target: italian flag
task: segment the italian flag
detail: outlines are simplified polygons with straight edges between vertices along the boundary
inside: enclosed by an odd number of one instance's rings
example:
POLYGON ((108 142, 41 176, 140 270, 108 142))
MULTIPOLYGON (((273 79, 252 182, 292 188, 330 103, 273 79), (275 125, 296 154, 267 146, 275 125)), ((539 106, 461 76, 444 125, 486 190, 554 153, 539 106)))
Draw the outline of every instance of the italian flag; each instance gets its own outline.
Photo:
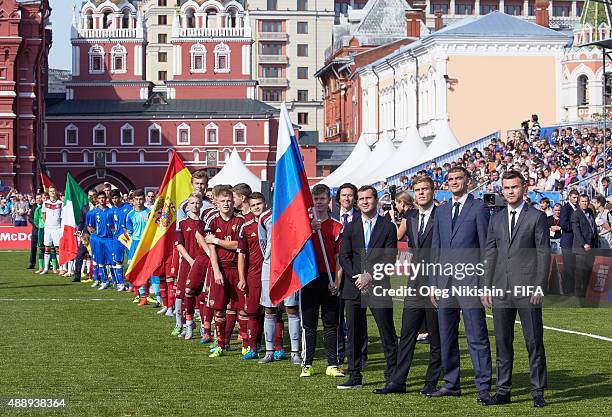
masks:
POLYGON ((77 225, 81 220, 81 209, 88 201, 87 196, 72 176, 68 172, 66 182, 66 186, 63 203, 61 221, 62 235, 60 239, 59 256, 59 264, 62 265, 76 258, 78 245, 76 233, 77 229, 77 225))

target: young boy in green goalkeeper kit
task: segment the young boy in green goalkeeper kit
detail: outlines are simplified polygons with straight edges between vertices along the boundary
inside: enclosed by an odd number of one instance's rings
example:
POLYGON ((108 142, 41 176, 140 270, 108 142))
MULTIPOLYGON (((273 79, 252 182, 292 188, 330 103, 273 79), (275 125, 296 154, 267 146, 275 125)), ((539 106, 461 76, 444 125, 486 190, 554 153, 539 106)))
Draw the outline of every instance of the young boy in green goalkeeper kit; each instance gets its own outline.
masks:
MULTIPOLYGON (((36 206, 34 214, 34 223, 37 228, 38 232, 37 248, 38 256, 38 263, 39 269, 35 273, 39 273, 43 271, 44 267, 44 220, 41 213, 42 203, 36 206)), ((47 192, 44 191, 42 201, 48 200, 49 196, 47 192)))

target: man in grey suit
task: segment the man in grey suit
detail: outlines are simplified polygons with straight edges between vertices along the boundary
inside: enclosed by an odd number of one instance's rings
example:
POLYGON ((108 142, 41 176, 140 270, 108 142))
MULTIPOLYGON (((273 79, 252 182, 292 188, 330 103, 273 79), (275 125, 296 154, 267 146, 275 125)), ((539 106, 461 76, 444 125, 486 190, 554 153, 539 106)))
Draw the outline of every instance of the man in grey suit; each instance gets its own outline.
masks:
POLYGON ((434 264, 453 266, 453 274, 437 273, 432 275, 430 281, 431 286, 446 293, 432 296, 432 303, 439 308, 438 315, 444 383, 444 387, 428 395, 433 397, 452 396, 460 396, 460 355, 458 339, 458 329, 461 310, 471 359, 475 374, 475 384, 478 392, 477 401, 486 402, 490 400, 489 392, 491 387, 492 369, 490 346, 484 309, 477 294, 470 294, 465 291, 477 287, 480 279, 475 268, 483 263, 486 245, 486 236, 490 215, 489 208, 482 202, 467 193, 470 174, 464 167, 455 167, 448 170, 448 186, 453 195, 451 200, 437 209, 434 220, 432 242, 432 253, 434 264), (458 269, 467 265, 473 265, 471 271, 458 269))
POLYGON ((584 297, 594 261, 593 249, 598 247, 599 238, 595 221, 595 217, 589 206, 589 198, 585 193, 579 197, 578 208, 571 214, 571 226, 574 237, 573 242, 573 249, 576 259, 574 282, 574 295, 577 297, 584 297))
POLYGON ((494 215, 489 223, 485 272, 480 288, 493 291, 480 297, 485 308, 493 307, 493 316, 496 353, 497 377, 497 392, 486 405, 497 405, 509 403, 511 399, 514 331, 515 320, 518 311, 529 358, 533 403, 538 408, 545 406, 544 396, 547 380, 546 361, 543 340, 543 329, 541 305, 543 295, 546 288, 550 263, 550 245, 546 214, 525 203, 526 184, 523 176, 518 171, 507 171, 502 178, 502 191, 508 206, 494 215))

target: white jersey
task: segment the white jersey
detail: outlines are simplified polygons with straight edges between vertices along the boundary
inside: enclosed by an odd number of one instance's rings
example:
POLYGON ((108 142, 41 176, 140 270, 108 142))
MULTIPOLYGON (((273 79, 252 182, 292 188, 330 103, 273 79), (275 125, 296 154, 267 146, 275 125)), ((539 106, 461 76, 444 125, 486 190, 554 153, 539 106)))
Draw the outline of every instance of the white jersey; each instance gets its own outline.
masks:
POLYGON ((62 201, 58 199, 54 202, 47 200, 43 202, 41 212, 45 214, 45 220, 44 225, 45 229, 48 228, 59 228, 61 225, 61 214, 63 205, 62 201))

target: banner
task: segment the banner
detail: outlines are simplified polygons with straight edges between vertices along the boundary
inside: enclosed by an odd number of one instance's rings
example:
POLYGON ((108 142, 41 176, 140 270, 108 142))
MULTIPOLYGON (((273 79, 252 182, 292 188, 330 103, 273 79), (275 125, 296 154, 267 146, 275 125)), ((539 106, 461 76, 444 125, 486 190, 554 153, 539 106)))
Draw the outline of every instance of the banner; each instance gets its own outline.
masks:
POLYGON ((612 257, 596 256, 594 261, 593 268, 587 288, 586 298, 591 300, 608 301, 612 301, 612 275, 610 271, 612 268, 612 257))
POLYGON ((31 235, 32 227, 30 226, 19 227, 11 226, 0 226, 0 250, 29 250, 31 245, 31 235))

